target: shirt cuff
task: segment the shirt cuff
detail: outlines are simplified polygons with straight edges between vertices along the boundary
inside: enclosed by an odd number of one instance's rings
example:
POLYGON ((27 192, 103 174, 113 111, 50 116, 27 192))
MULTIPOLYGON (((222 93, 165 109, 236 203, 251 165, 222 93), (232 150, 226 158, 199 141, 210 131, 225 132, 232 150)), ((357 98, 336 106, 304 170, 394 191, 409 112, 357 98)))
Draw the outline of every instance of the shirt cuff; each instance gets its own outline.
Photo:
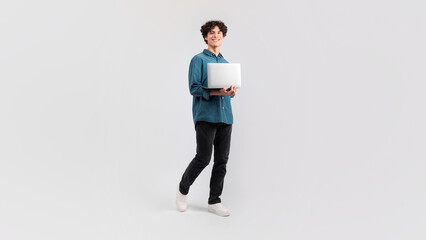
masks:
POLYGON ((203 98, 208 101, 210 97, 210 90, 204 89, 203 98))

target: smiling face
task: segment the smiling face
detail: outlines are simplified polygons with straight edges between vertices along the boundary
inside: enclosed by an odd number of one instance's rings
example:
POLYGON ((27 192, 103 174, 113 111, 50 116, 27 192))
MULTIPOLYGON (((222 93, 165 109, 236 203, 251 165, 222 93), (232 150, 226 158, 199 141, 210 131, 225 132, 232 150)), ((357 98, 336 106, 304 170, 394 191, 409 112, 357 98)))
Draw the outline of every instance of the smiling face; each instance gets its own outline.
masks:
POLYGON ((204 38, 207 42, 208 46, 209 46, 212 48, 216 48, 221 46, 223 39, 223 34, 221 30, 220 30, 218 26, 216 26, 213 28, 208 32, 206 37, 204 38))

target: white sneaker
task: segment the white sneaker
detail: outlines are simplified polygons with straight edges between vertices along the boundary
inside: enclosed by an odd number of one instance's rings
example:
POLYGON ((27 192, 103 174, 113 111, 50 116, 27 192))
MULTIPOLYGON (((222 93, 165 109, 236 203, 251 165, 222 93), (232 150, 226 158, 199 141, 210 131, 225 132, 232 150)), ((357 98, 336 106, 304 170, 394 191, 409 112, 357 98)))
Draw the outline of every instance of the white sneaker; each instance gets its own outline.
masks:
POLYGON ((230 211, 226 208, 224 206, 222 203, 218 203, 214 204, 209 204, 208 207, 208 211, 216 214, 220 216, 225 217, 230 215, 230 211))
POLYGON ((181 194, 180 189, 179 191, 179 187, 178 185, 176 200, 176 204, 178 211, 183 212, 187 209, 187 195, 185 195, 181 194))

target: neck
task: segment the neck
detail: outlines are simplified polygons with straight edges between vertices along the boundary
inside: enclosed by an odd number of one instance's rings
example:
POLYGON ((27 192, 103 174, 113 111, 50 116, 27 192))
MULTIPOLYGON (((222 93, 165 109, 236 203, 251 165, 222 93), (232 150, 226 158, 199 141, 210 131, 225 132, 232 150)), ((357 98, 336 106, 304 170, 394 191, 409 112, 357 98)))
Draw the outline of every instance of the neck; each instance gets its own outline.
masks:
POLYGON ((214 47, 208 46, 208 50, 212 52, 217 56, 219 55, 220 51, 220 47, 214 47))

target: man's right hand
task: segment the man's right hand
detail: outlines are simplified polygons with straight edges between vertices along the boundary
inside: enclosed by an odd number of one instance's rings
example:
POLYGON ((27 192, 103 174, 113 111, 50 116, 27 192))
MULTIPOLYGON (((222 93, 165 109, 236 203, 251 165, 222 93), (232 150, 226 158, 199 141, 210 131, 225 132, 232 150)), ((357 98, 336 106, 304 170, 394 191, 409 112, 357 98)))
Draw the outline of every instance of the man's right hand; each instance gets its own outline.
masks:
POLYGON ((213 91, 211 91, 210 95, 223 95, 232 96, 236 94, 237 90, 238 89, 234 86, 229 87, 231 88, 223 88, 219 90, 213 91))

